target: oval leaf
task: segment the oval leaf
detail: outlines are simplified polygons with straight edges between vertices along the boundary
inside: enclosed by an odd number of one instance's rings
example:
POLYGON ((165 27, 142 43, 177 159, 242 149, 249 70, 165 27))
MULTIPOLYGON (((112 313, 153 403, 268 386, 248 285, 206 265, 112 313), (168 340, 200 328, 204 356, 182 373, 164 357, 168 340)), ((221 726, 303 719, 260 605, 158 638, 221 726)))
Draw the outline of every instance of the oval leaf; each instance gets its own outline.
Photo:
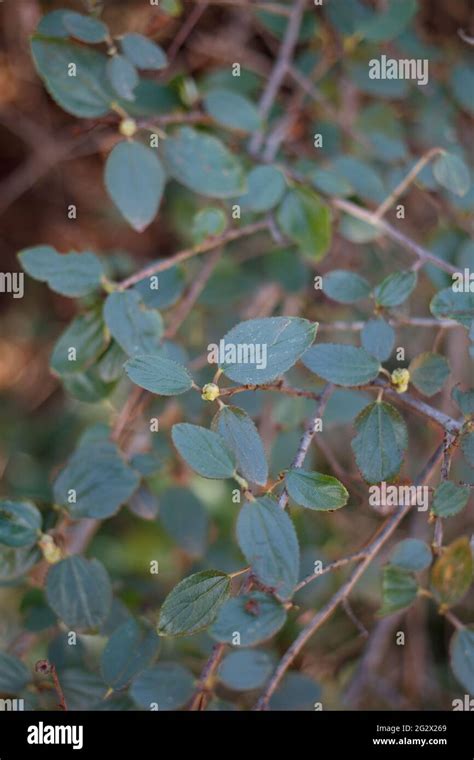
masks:
POLYGON ((390 565, 386 565, 383 570, 383 578, 382 582, 383 596, 383 604, 378 613, 379 617, 389 615, 412 604, 417 596, 418 586, 412 574, 402 568, 390 565))
POLYGON ((404 420, 394 407, 384 402, 374 402, 368 406, 356 417, 355 424, 357 434, 351 443, 355 456, 357 465, 365 480, 370 483, 378 483, 394 478, 399 472, 408 442, 408 435, 404 420))
POLYGON ((409 364, 410 381, 417 389, 421 393, 429 397, 434 395, 440 391, 445 383, 450 373, 450 368, 448 362, 444 356, 430 352, 423 352, 414 358, 409 364))
POLYGON ((33 544, 38 540, 42 523, 42 518, 40 513, 36 507, 32 504, 23 502, 0 501, 0 543, 12 547, 18 547, 29 546, 33 544))
POLYGON ((256 591, 229 599, 223 604, 213 625, 209 632, 214 639, 222 643, 232 644, 234 640, 234 633, 238 632, 240 636, 240 646, 247 647, 257 645, 270 638, 280 630, 286 621, 286 610, 272 595, 259 591, 256 591))
POLYGON ((288 238, 296 243, 302 255, 319 262, 326 254, 331 246, 331 217, 329 207, 314 193, 306 189, 296 189, 287 193, 276 214, 279 226, 288 238))
POLYGON ((115 146, 107 158, 104 177, 107 190, 111 198, 124 217, 136 231, 141 232, 149 225, 156 215, 162 198, 165 182, 165 175, 160 161, 155 152, 139 143, 132 141, 122 141, 115 146))
POLYGON ((163 356, 157 355, 138 355, 126 362, 124 368, 129 378, 138 386, 158 395, 169 396, 177 395, 188 391, 192 386, 193 380, 186 368, 163 356))
POLYGON ((161 47, 143 35, 136 33, 124 34, 120 41, 120 43, 124 54, 132 63, 140 69, 151 70, 161 70, 167 66, 167 59, 165 54, 161 47))
POLYGON ((242 169, 238 161, 217 138, 197 131, 188 127, 183 127, 164 141, 163 154, 167 170, 172 177, 182 184, 200 195, 216 198, 222 198, 240 195, 247 190, 242 169))
POLYGON ((391 355, 395 341, 395 333, 391 325, 381 318, 375 318, 367 321, 361 333, 361 340, 363 348, 370 354, 381 362, 386 361, 391 355))
POLYGON ((334 477, 315 472, 309 472, 298 469, 288 471, 285 477, 286 487, 291 498, 300 506, 319 511, 330 511, 338 509, 346 505, 350 494, 340 481, 334 477))
POLYGON ((96 629, 107 619, 112 603, 112 591, 109 577, 103 565, 96 559, 90 560, 76 555, 67 558, 50 567, 46 582, 46 594, 48 603, 55 613, 69 628, 81 630, 96 629))
POLYGON ((115 292, 109 295, 106 300, 103 313, 105 322, 113 337, 124 351, 131 356, 138 354, 153 354, 158 352, 163 331, 163 321, 159 312, 144 307, 138 292, 129 290, 122 292, 115 292))
POLYGON ((461 537, 448 546, 433 566, 431 576, 431 583, 442 604, 451 606, 459 601, 468 592, 473 580, 474 566, 470 542, 467 537, 461 537))
POLYGON ((279 599, 286 600, 291 597, 299 577, 299 546, 295 530, 291 519, 272 497, 263 497, 243 505, 237 521, 237 540, 242 551, 257 578, 266 586, 272 588, 279 599))
POLYGON ((196 573, 186 578, 175 587, 166 598, 161 608, 158 623, 157 631, 160 636, 172 637, 190 635, 206 629, 213 623, 222 604, 229 596, 231 580, 230 576, 217 571, 210 570, 196 573))
POLYGON ((32 679, 30 672, 24 663, 16 657, 10 655, 4 652, 0 652, 0 694, 17 694, 22 691, 25 687, 32 679))
POLYGON ((191 468, 204 477, 214 479, 222 479, 231 477, 235 471, 235 463, 233 455, 228 449, 224 440, 219 434, 202 427, 185 423, 174 424, 172 431, 172 440, 179 453, 191 468))
POLYGON ((247 650, 243 649, 229 653, 221 663, 218 673, 219 680, 228 688, 238 691, 242 691, 255 689, 264 684, 268 677, 270 676, 273 669, 273 662, 271 657, 265 652, 257 650, 247 650))
POLYGON ((450 481, 444 481, 436 488, 433 499, 432 508, 432 513, 440 517, 449 517, 458 514, 466 505, 470 496, 470 490, 469 486, 459 486, 450 481))
POLYGON ((349 345, 327 343, 315 346, 307 351, 302 360, 305 366, 320 377, 337 385, 346 386, 357 386, 366 384, 376 378, 380 369, 380 363, 362 348, 349 345))
POLYGON ((264 486, 268 478, 268 466, 262 441, 254 423, 247 413, 238 407, 230 406, 224 406, 216 415, 212 423, 212 428, 222 436, 231 452, 235 455, 238 470, 249 482, 264 486))
POLYGON ((202 504, 192 492, 183 488, 170 488, 161 497, 159 513, 159 519, 165 530, 188 555, 195 557, 201 557, 205 553, 209 528, 209 522, 206 511, 202 504))
POLYGON ((469 169, 461 158, 454 154, 445 152, 435 160, 433 167, 433 173, 436 179, 441 185, 460 197, 464 196, 469 190, 471 182, 469 169))
POLYGON ((424 542, 418 539, 413 539, 409 538, 398 543, 395 547, 390 558, 390 565, 409 571, 421 571, 430 565, 432 560, 432 553, 430 547, 424 542))
POLYGON ((260 319, 253 319, 238 324, 227 333, 218 345, 210 344, 208 358, 211 364, 214 360, 230 379, 243 384, 260 384, 274 380, 293 366, 314 340, 318 325, 307 320, 294 317, 272 317, 260 319))
POLYGON ((458 680, 467 690, 472 695, 474 695, 474 629, 468 628, 464 628, 460 630, 457 630, 452 638, 450 646, 451 666, 455 675, 458 680))
POLYGON ((73 297, 81 297, 87 295, 101 286, 101 279, 104 273, 102 265, 98 258, 90 252, 60 254, 53 248, 49 246, 37 246, 21 251, 18 256, 21 264, 26 273, 35 279, 47 283, 52 290, 63 295, 73 297))
POLYGON ((195 686, 195 681, 192 673, 178 663, 165 662, 150 668, 135 678, 131 685, 130 694, 136 705, 144 709, 163 711, 177 710, 184 706, 191 697, 195 686))
POLYGON ((139 485, 139 476, 123 460, 115 444, 108 441, 98 441, 80 446, 74 453, 65 467, 59 475, 53 486, 55 502, 67 509, 73 518, 91 517, 99 519, 105 519, 116 513, 122 504, 128 500, 139 485))
POLYGON ((230 90, 220 89, 212 89, 205 97, 203 103, 205 109, 214 120, 223 126, 231 129, 235 129, 244 132, 253 132, 261 129, 261 120, 256 106, 249 100, 243 96, 230 90))
POLYGON ((402 271, 390 275, 383 280, 374 290, 374 294, 377 305, 389 308, 401 305, 410 295, 416 286, 417 282, 417 273, 413 271, 402 271))
POLYGON ((150 630, 143 630, 133 619, 125 622, 116 629, 110 638, 101 656, 101 673, 104 681, 111 689, 118 690, 125 688, 132 679, 149 666, 156 655, 160 645, 160 641, 155 632, 150 630))
POLYGON ((323 292, 331 299, 341 303, 350 304, 362 299, 368 298, 371 290, 370 286, 366 279, 356 273, 346 270, 334 270, 324 275, 323 280, 323 292))

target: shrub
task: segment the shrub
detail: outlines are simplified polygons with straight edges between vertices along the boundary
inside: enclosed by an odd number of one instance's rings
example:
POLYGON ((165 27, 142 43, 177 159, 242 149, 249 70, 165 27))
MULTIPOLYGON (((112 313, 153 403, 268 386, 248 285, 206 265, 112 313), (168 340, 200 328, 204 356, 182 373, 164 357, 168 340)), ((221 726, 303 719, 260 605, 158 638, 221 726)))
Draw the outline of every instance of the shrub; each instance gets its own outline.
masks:
MULTIPOLYGON (((21 435, 36 440, 23 466, 37 455, 41 473, 16 475, 8 466, 0 512, 0 580, 12 592, 22 623, 0 656, 0 693, 26 697, 33 710, 60 705, 94 710, 105 704, 118 709, 317 709, 323 707, 446 707, 460 692, 474 693, 474 632, 471 626, 473 566, 468 503, 472 485, 474 390, 467 388, 474 315, 473 250, 467 213, 474 194, 465 150, 472 133, 466 37, 436 46, 421 25, 416 0, 391 0, 381 11, 357 0, 309 5, 302 0, 272 4, 267 11, 238 8, 244 36, 237 55, 226 23, 237 23, 229 11, 183 9, 165 0, 144 14, 156 19, 149 36, 92 0, 87 14, 60 8, 43 16, 30 42, 33 66, 52 100, 47 109, 65 124, 73 149, 99 154, 104 191, 90 183, 98 226, 113 230, 113 244, 69 251, 49 238, 19 251, 30 303, 52 290, 36 340, 44 346, 58 329, 58 312, 71 317, 50 351, 50 373, 65 391, 48 402, 45 439, 22 424, 21 435), (399 677, 421 648, 427 692, 416 673, 399 677), (52 677, 58 698, 40 686, 52 677), (383 75, 392 60, 398 78, 383 75)), ((84 217, 72 203, 66 214, 79 231, 84 217)))

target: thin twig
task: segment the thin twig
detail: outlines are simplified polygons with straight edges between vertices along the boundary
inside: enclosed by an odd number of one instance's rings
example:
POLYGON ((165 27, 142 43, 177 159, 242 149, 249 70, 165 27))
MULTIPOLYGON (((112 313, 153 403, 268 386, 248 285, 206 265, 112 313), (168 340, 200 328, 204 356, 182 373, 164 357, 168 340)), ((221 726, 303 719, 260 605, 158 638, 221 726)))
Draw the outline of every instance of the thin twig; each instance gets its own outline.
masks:
MULTIPOLYGON (((258 106, 259 114, 262 119, 266 119, 269 114, 288 69, 295 48, 298 40, 298 36, 306 0, 294 0, 285 34, 274 66, 263 93, 258 106)), ((255 132, 249 144, 249 151, 251 155, 255 156, 260 149, 264 138, 263 130, 255 132)))
POLYGON ((442 148, 436 147, 431 149, 420 158, 404 178, 394 189, 390 195, 380 205, 374 212, 374 217, 379 219, 383 217, 388 210, 396 201, 408 188, 427 164, 436 156, 444 152, 442 148))
POLYGON ((269 221, 266 219, 252 223, 241 228, 233 228, 228 230, 221 235, 209 238, 199 245, 181 251, 166 259, 161 260, 141 270, 122 281, 119 285, 120 290, 126 289, 146 278, 171 268, 176 265, 197 255, 216 248, 238 239, 269 229, 269 221))
MULTIPOLYGON (((387 520, 368 545, 366 549, 366 556, 355 569, 349 578, 339 589, 301 632, 286 652, 264 690, 255 708, 257 710, 264 710, 268 708, 268 702, 288 669, 306 643, 313 635, 331 616, 344 599, 348 597, 352 590, 380 550, 391 536, 411 508, 410 500, 407 504, 400 506, 396 512, 387 520)), ((443 444, 441 444, 430 458, 427 464, 414 483, 418 485, 428 479, 443 455, 443 444)))
POLYGON ((404 234, 383 219, 376 217, 374 213, 344 199, 335 198, 331 200, 333 206, 375 227, 384 235, 398 243, 407 250, 416 256, 425 264, 429 263, 449 273, 454 273, 458 271, 456 267, 445 261, 439 258, 404 234))
POLYGON ((193 281, 191 286, 188 291, 172 313, 169 324, 164 333, 164 338, 169 339, 174 338, 180 327, 189 314, 211 276, 221 256, 222 251, 216 248, 209 256, 201 269, 193 281))
MULTIPOLYGON (((319 423, 323 415, 325 408, 334 389, 333 385, 328 383, 323 389, 319 397, 317 409, 315 414, 301 439, 297 452, 291 465, 291 469, 300 469, 303 465, 310 445, 315 435, 319 423)), ((280 508, 285 509, 288 503, 289 497, 287 490, 285 486, 279 498, 279 504, 280 508)))

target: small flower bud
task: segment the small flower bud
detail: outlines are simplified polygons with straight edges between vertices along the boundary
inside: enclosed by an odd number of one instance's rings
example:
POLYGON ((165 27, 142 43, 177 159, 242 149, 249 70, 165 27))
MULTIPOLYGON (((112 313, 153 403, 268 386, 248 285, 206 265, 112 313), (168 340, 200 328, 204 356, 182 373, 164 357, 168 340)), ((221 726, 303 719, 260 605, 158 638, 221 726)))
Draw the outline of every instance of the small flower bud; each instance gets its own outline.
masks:
POLYGON ((119 128, 119 132, 125 137, 130 138, 134 136, 137 130, 137 125, 135 120, 131 118, 124 118, 120 123, 119 128))
POLYGON ((44 659, 36 662, 35 667, 35 671, 44 675, 49 674, 51 671, 51 666, 48 660, 44 659))
POLYGON ((403 393, 407 391, 410 379, 410 374, 408 370, 403 368, 396 368, 391 374, 391 383, 395 390, 399 393, 403 393))
POLYGON ((45 560, 50 564, 55 564, 60 561, 63 557, 63 553, 60 548, 56 544, 52 536, 43 533, 38 543, 38 544, 43 554, 45 560))
POLYGON ((201 399, 208 401, 213 401, 217 399, 220 395, 220 390, 218 386, 214 383, 209 383, 203 386, 202 390, 201 399))

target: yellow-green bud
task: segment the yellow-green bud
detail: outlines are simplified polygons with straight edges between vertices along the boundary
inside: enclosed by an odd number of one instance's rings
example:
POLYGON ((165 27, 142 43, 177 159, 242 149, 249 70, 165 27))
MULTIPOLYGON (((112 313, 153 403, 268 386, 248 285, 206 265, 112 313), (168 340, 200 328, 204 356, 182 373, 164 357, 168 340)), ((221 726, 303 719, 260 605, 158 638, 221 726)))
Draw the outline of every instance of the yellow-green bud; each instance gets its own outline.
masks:
POLYGON ((392 385, 398 393, 403 393, 407 391, 410 379, 410 374, 408 369, 402 368, 396 368, 391 374, 391 383, 392 385))
POLYGON ((130 138, 134 136, 137 130, 137 125, 135 120, 131 118, 125 118, 120 122, 119 129, 120 133, 125 137, 130 138))
POLYGON ((38 543, 41 550, 43 554, 45 560, 50 564, 55 564, 61 560, 64 556, 62 551, 58 545, 55 542, 52 536, 47 534, 42 534, 40 539, 38 543))
POLYGON ((217 399, 220 395, 220 391, 219 387, 214 383, 208 383, 202 387, 202 392, 201 396, 203 400, 209 401, 213 401, 217 399))

